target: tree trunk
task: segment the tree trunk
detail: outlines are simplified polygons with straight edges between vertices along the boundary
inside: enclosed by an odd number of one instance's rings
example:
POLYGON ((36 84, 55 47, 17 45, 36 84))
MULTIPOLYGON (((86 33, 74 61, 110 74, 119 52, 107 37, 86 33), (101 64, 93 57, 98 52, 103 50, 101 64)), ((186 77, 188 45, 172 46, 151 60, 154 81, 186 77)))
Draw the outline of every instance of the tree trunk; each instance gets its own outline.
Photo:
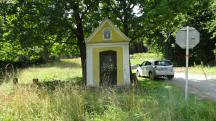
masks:
POLYGON ((47 43, 45 43, 44 46, 43 50, 44 48, 42 56, 43 61, 47 62, 49 58, 49 48, 48 50, 49 47, 47 43))
MULTIPOLYGON (((82 75, 84 83, 86 84, 86 47, 84 37, 84 32, 83 28, 82 19, 79 14, 79 11, 75 11, 75 15, 74 15, 76 22, 76 26, 77 26, 76 30, 76 34, 78 42, 79 49, 80 51, 81 59, 82 71, 82 75)), ((76 10, 78 10, 77 8, 76 10)))
POLYGON ((83 79, 85 85, 86 83, 86 51, 85 42, 83 45, 83 43, 79 45, 81 57, 82 73, 82 75, 83 79))

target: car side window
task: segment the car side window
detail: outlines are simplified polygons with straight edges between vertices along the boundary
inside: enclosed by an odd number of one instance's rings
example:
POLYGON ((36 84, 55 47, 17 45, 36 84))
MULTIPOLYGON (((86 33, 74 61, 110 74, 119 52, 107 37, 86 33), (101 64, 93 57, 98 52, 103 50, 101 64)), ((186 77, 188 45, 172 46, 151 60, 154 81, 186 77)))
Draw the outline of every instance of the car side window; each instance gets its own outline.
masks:
POLYGON ((145 66, 150 65, 151 65, 151 62, 147 61, 145 64, 145 66))
POLYGON ((140 65, 145 66, 146 61, 145 63, 145 61, 140 65))

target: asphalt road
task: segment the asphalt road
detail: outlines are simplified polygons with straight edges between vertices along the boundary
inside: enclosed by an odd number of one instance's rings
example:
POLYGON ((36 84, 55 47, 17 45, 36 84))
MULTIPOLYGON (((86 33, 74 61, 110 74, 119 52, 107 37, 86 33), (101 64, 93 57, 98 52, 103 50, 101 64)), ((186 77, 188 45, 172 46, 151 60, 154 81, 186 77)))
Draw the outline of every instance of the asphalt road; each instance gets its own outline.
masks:
MULTIPOLYGON (((216 75, 212 76, 214 75, 195 74, 189 74, 188 89, 189 93, 190 93, 194 94, 203 99, 212 100, 216 101, 216 75)), ((173 79, 167 82, 174 84, 179 87, 181 87, 184 91, 185 85, 185 73, 183 72, 176 72, 175 75, 174 79, 173 79)))
MULTIPOLYGON (((189 93, 194 94, 201 98, 202 99, 212 100, 216 101, 216 75, 194 74, 189 74, 188 88, 189 93)), ((175 74, 174 79, 168 81, 166 82, 174 84, 179 87, 184 91, 185 85, 185 70, 183 69, 175 68, 175 74)), ((133 69, 135 69, 138 67, 135 65, 130 67, 133 69)))

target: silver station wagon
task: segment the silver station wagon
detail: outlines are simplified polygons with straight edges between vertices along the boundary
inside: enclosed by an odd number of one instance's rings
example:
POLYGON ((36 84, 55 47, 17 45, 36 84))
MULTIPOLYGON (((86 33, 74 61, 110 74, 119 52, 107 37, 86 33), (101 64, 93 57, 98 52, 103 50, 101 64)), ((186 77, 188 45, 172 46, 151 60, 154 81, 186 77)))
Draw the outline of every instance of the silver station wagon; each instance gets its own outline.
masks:
POLYGON ((170 60, 151 60, 149 61, 145 61, 137 67, 136 72, 136 76, 138 77, 143 76, 148 77, 153 80, 158 77, 166 77, 170 80, 174 78, 174 71, 173 66, 170 60))

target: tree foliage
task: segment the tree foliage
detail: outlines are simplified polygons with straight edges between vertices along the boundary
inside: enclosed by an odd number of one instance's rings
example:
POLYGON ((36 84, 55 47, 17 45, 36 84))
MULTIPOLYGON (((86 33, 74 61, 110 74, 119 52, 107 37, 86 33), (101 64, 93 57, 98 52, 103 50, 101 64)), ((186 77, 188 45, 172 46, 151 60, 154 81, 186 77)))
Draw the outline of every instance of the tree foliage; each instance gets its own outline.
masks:
POLYGON ((186 26, 193 26, 199 31, 201 35, 201 39, 199 45, 194 48, 191 52, 192 57, 191 60, 191 64, 198 64, 202 63, 207 64, 214 64, 215 58, 215 54, 212 52, 215 48, 215 38, 211 35, 213 35, 209 28, 208 23, 212 23, 212 21, 216 19, 213 16, 214 11, 212 11, 211 7, 211 1, 202 0, 200 1, 173 1, 169 1, 163 0, 165 1, 155 2, 151 4, 157 8, 155 9, 151 9, 147 15, 148 16, 145 22, 150 25, 149 26, 146 37, 147 35, 146 43, 151 46, 154 50, 162 52, 168 58, 173 60, 179 65, 184 65, 185 51, 175 44, 175 37, 177 32, 181 27, 186 26), (178 7, 177 5, 173 3, 178 3, 178 7))
POLYGON ((105 18, 111 19, 131 40, 132 47, 137 48, 142 48, 139 43, 145 42, 150 50, 163 52, 165 56, 173 60, 180 64, 183 64, 181 59, 177 59, 180 57, 184 60, 184 51, 175 44, 175 34, 180 28, 187 25, 195 27, 201 34, 201 42, 195 49, 190 51, 193 55, 192 59, 192 63, 201 63, 210 64, 215 58, 214 49, 215 51, 216 23, 216 2, 213 0, 187 0, 189 1, 181 0, 105 0, 37 0, 0 0, 0 52, 1 60, 6 61, 30 61, 39 59, 46 60, 51 56, 72 55, 80 55, 81 57, 83 70, 83 77, 85 77, 85 73, 86 53, 84 40, 89 36, 94 28, 105 18))

